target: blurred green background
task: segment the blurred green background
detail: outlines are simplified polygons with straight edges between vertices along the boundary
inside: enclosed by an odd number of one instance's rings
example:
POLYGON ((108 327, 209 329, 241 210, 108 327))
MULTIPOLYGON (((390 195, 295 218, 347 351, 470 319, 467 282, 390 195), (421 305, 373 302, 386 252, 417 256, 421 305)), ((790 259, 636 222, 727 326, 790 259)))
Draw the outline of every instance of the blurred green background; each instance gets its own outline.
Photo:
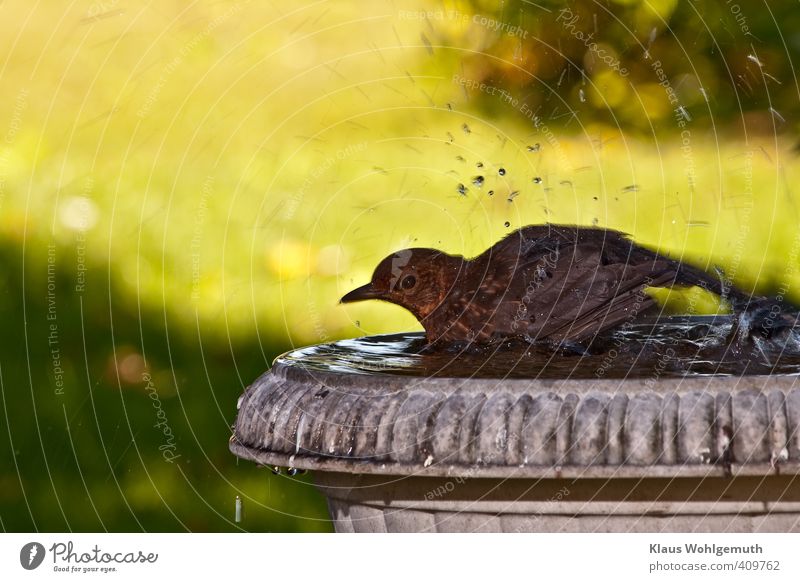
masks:
POLYGON ((388 304, 336 305, 341 294, 366 281, 380 257, 405 246, 431 246, 474 255, 516 226, 547 221, 615 227, 633 234, 639 241, 704 266, 719 265, 741 286, 798 298, 797 119, 799 87, 793 70, 800 45, 800 14, 793 3, 663 0, 456 2, 168 2, 80 1, 59 6, 14 0, 0 3, 0 284, 2 419, 0 434, 0 529, 62 531, 330 531, 325 505, 307 477, 278 476, 233 457, 226 448, 239 394, 282 350, 337 338, 419 328, 411 316, 388 304), (233 522, 236 495, 244 501, 244 521, 233 522))

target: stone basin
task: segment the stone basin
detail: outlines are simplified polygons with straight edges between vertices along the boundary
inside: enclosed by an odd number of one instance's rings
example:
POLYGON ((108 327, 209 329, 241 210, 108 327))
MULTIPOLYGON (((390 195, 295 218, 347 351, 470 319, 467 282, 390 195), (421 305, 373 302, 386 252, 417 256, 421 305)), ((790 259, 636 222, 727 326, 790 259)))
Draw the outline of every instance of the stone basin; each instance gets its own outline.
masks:
POLYGON ((409 334, 362 339, 311 347, 285 354, 244 392, 230 445, 232 453, 260 464, 309 470, 327 500, 336 531, 554 531, 638 531, 775 532, 800 531, 800 390, 794 373, 734 375, 675 372, 679 366, 665 366, 659 375, 600 377, 579 371, 569 377, 516 377, 511 370, 502 377, 480 377, 477 373, 415 374, 426 356, 385 348, 399 342, 406 347, 420 338, 409 334), (369 358, 352 357, 373 350, 369 358))

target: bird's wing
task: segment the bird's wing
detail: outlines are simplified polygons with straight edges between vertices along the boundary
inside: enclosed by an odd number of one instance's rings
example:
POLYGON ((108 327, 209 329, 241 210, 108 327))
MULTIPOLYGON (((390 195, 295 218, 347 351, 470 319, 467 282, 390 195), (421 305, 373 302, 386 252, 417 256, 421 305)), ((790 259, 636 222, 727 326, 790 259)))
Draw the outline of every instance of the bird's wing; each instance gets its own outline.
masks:
POLYGON ((562 247, 554 263, 546 264, 538 263, 518 273, 506 292, 506 300, 501 303, 493 320, 495 334, 523 334, 534 340, 553 339, 567 339, 579 341, 598 332, 618 324, 627 318, 633 318, 653 304, 653 300, 642 292, 645 286, 663 286, 673 282, 676 274, 672 264, 654 255, 650 260, 619 262, 619 256, 608 262, 602 255, 604 251, 592 242, 586 242, 571 246, 562 247))
POLYGON ((616 292, 607 300, 595 305, 591 303, 585 304, 576 318, 564 325, 556 327, 544 334, 544 338, 552 340, 586 341, 602 331, 620 325, 627 321, 632 321, 640 314, 655 303, 653 299, 643 292, 644 286, 660 286, 674 280, 674 273, 666 271, 655 278, 651 278, 652 273, 646 273, 646 283, 638 282, 636 276, 620 285, 616 292))
POLYGON ((619 263, 636 265, 658 261, 666 263, 675 274, 674 279, 665 281, 664 285, 698 286, 719 295, 724 295, 735 303, 743 303, 750 300, 751 295, 733 287, 726 287, 724 281, 716 274, 712 275, 699 268, 683 262, 672 259, 635 243, 628 234, 615 230, 596 227, 581 227, 566 225, 545 224, 524 227, 509 235, 499 243, 511 247, 517 246, 523 254, 527 249, 532 247, 540 251, 550 252, 554 249, 560 249, 570 245, 590 245, 600 251, 600 259, 603 264, 612 264, 619 263))
POLYGON ((533 340, 564 339, 580 341, 633 317, 655 304, 642 290, 647 286, 698 285, 717 293, 722 291, 721 281, 696 268, 668 258, 635 244, 624 234, 615 230, 547 224, 525 227, 509 235, 470 262, 466 275, 472 281, 480 282, 475 292, 463 294, 453 305, 449 316, 454 333, 464 333, 475 339, 482 340, 510 335, 524 335, 533 340), (476 322, 481 322, 481 329, 470 329, 476 322))

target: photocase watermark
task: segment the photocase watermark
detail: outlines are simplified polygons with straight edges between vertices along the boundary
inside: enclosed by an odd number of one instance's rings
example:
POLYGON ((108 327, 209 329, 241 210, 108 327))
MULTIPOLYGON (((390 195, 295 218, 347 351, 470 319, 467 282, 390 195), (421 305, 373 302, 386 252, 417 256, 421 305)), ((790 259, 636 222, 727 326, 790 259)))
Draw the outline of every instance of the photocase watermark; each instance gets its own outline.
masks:
MULTIPOLYGON (((451 479, 449 479, 442 484, 425 492, 424 496, 423 496, 426 501, 431 501, 438 498, 443 498, 455 491, 456 487, 462 485, 478 471, 478 467, 473 467, 468 469, 451 479)), ((429 457, 430 462, 426 461, 426 466, 432 464, 432 457, 429 457)))
POLYGON ((121 0, 109 0, 104 2, 102 1, 97 1, 92 4, 87 11, 87 18, 94 18, 103 14, 109 12, 118 6, 121 0))
POLYGON ((192 39, 183 46, 175 57, 165 65, 159 78, 148 94, 143 104, 137 112, 137 116, 142 119, 148 115, 157 101, 162 90, 176 70, 182 65, 184 61, 197 47, 203 40, 209 36, 221 25, 236 14, 242 10, 242 3, 238 3, 233 5, 225 12, 221 14, 208 23, 204 29, 193 36, 192 39))
POLYGON ((651 389, 656 384, 663 373, 666 370, 668 363, 676 357, 676 352, 672 347, 668 347, 659 357, 652 372, 643 385, 647 389, 651 389))
POLYGON ((761 323, 761 327, 764 332, 770 332, 775 325, 776 321, 783 313, 783 304, 785 297, 789 290, 791 278, 795 275, 797 268, 795 267, 800 251, 800 235, 796 234, 793 238, 793 242, 786 257, 784 275, 779 286, 774 298, 775 303, 770 306, 768 314, 761 323))
POLYGON ((543 286, 544 282, 548 277, 548 269, 552 270, 556 268, 559 257, 559 249, 556 247, 538 261, 534 269, 534 273, 533 277, 529 283, 518 307, 511 324, 511 330, 516 332, 519 326, 520 321, 528 319, 528 312, 527 307, 538 289, 543 286))
MULTIPOLYGON (((570 491, 567 486, 563 486, 546 501, 553 503, 562 501, 565 498, 570 495, 570 491)), ((528 529, 521 526, 516 528, 508 533, 522 533, 528 529)), ((531 516, 531 521, 536 521, 541 519, 541 514, 535 514, 531 516)))
POLYGON ((39 567, 42 563, 45 557, 46 553, 44 546, 37 542, 29 542, 22 547, 20 551, 20 565, 26 570, 33 570, 39 567))
POLYGON ((344 160, 355 154, 365 150, 369 142, 361 142, 349 145, 339 150, 333 155, 328 157, 308 175, 299 188, 289 197, 286 200, 282 214, 282 219, 286 221, 290 220, 294 215, 308 192, 320 178, 332 168, 336 163, 344 160))
POLYGON ((310 299, 307 306, 308 313, 313 323, 314 332, 320 343, 325 343, 330 340, 330 336, 327 331, 317 308, 316 303, 313 299, 310 299))
POLYGON ((593 40, 595 33, 586 34, 581 30, 576 27, 580 20, 579 15, 573 13, 570 8, 562 8, 559 12, 555 22, 561 22, 562 26, 568 31, 571 36, 583 43, 586 48, 599 60, 623 77, 627 77, 630 73, 613 54, 608 53, 606 49, 593 40))
POLYGON ((149 564, 157 563, 160 554, 153 552, 146 552, 139 549, 131 551, 124 551, 107 550, 96 544, 89 549, 78 548, 71 540, 66 542, 56 542, 47 549, 39 542, 30 542, 22 546, 20 553, 20 565, 26 570, 34 570, 41 566, 49 553, 52 559, 52 570, 56 572, 71 573, 110 573, 119 571, 118 565, 149 564))
MULTIPOLYGON (((458 486, 463 485, 466 481, 474 476, 481 468, 474 466, 463 471, 457 475, 449 479, 424 493, 423 498, 427 501, 432 501, 436 499, 443 499, 455 491, 458 486)), ((560 501, 570 493, 568 488, 564 486, 551 497, 548 501, 560 501)), ((426 466, 432 463, 426 461, 426 466)), ((432 458, 429 458, 432 462, 432 458)))
MULTIPOLYGON (((619 327, 619 332, 616 337, 611 348, 607 350, 601 363, 595 371, 595 377, 602 378, 619 355, 619 350, 626 341, 624 336, 624 332, 630 329, 634 324, 634 322, 641 310, 647 296, 644 292, 640 292, 636 297, 633 305, 625 320, 619 327)), ((644 282, 645 287, 653 281, 647 277, 644 282)))
POLYGON ((165 439, 163 444, 159 446, 162 456, 166 462, 172 463, 182 455, 176 453, 175 437, 168 421, 166 413, 163 408, 154 382, 150 374, 146 372, 142 375, 142 379, 146 384, 145 389, 152 402, 153 406, 156 411, 156 416, 158 420, 154 427, 161 431, 165 439))
POLYGON ((395 253, 392 259, 391 266, 391 274, 389 284, 389 289, 394 289, 399 282, 403 273, 403 269, 409 262, 413 253, 410 249, 405 249, 395 253))
POLYGON ((740 267, 746 244, 747 239, 750 233, 753 207, 753 151, 749 150, 745 152, 744 179, 744 187, 741 195, 733 196, 724 196, 722 200, 729 201, 744 197, 744 204, 740 206, 734 206, 738 212, 740 217, 737 230, 737 234, 730 260, 726 269, 721 275, 722 281, 726 288, 730 288, 733 284, 733 280, 740 267))

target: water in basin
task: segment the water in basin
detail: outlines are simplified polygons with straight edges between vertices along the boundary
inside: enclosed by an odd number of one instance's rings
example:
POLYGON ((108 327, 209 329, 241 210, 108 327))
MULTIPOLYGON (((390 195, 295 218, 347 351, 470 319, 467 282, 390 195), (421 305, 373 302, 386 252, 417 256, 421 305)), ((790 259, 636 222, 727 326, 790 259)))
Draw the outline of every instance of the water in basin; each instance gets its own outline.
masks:
POLYGON ((679 316, 645 319, 615 330, 610 330, 597 337, 588 351, 576 346, 559 350, 518 341, 478 348, 427 348, 422 332, 369 336, 307 347, 289 352, 279 357, 276 362, 297 365, 313 370, 360 374, 385 374, 430 377, 523 378, 556 379, 624 378, 629 377, 652 378, 717 375, 797 374, 800 370, 800 343, 794 335, 787 341, 748 341, 742 344, 732 340, 733 316, 679 316))

